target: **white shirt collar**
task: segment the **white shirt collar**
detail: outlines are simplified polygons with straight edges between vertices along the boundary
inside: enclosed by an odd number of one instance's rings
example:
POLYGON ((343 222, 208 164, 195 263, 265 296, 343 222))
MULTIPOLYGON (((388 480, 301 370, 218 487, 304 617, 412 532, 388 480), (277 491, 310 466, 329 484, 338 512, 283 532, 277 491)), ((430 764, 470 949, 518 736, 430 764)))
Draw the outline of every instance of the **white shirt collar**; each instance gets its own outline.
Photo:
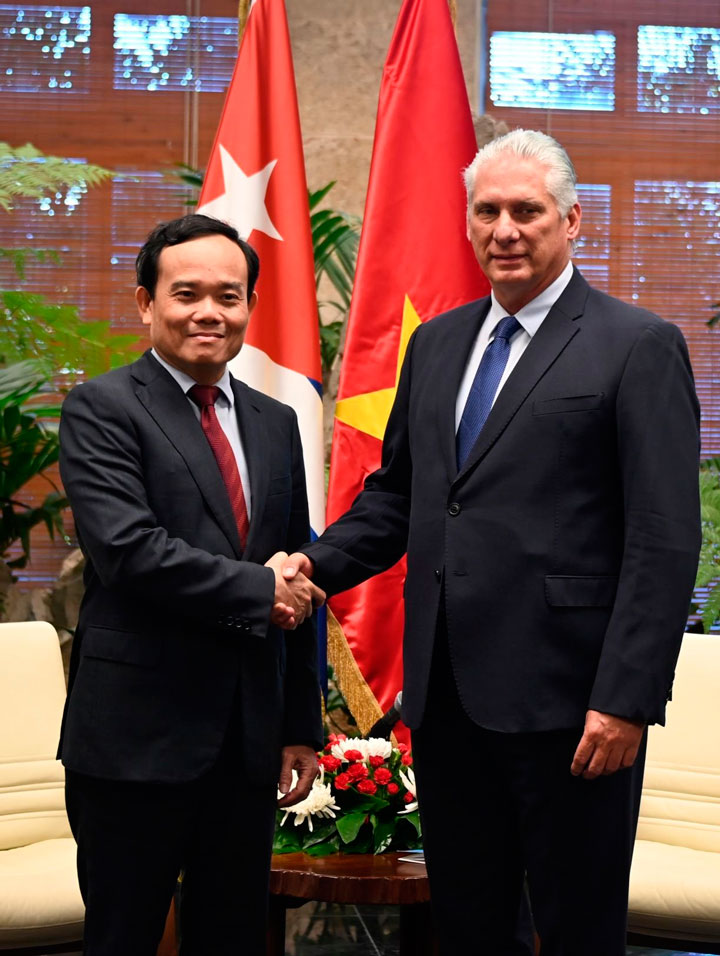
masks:
MULTIPOLYGON (((192 377, 185 372, 171 365, 152 347, 151 353, 158 363, 162 365, 179 385, 186 395, 191 387, 197 383, 192 377)), ((226 367, 222 377, 216 384, 230 407, 234 407, 234 394, 231 384, 231 377, 229 371, 226 367)))
MULTIPOLYGON (((515 314, 515 318, 531 338, 537 332, 541 324, 572 278, 573 270, 573 265, 570 260, 560 275, 543 291, 515 314)), ((497 301, 494 295, 491 291, 491 306, 487 319, 490 328, 494 331, 498 322, 509 313, 497 301)))

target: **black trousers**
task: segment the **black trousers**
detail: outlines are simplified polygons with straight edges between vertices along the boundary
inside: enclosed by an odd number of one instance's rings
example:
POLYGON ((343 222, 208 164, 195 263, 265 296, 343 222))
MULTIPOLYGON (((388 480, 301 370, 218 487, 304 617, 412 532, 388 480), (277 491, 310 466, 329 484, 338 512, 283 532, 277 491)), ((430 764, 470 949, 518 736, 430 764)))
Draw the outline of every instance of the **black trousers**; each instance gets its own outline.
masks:
POLYGON ((65 774, 68 815, 78 847, 78 874, 86 911, 84 956, 155 956, 179 874, 182 870, 180 905, 181 956, 260 956, 264 953, 269 874, 276 805, 276 787, 254 787, 243 771, 230 733, 217 764, 203 777, 185 784, 157 784, 102 780, 69 771, 65 774))
POLYGON ((413 753, 433 909, 442 955, 459 956, 527 956, 529 950, 517 928, 523 917, 525 876, 528 884, 534 922, 541 941, 542 956, 625 956, 628 885, 644 766, 644 745, 634 767, 590 782, 570 775, 570 765, 583 728, 537 733, 505 734, 484 729, 472 722, 461 707, 450 665, 445 634, 438 634, 426 712, 421 728, 413 732, 413 753))

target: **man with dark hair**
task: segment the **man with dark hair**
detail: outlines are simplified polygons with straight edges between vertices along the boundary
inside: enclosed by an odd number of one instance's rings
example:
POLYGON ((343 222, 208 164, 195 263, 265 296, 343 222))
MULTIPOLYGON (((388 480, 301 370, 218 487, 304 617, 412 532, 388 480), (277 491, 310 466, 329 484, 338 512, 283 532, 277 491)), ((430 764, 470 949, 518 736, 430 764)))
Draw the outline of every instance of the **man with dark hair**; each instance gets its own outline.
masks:
POLYGON ((160 255, 165 248, 207 236, 217 235, 226 237, 240 248, 244 255, 247 267, 247 298, 252 298, 259 274, 259 258, 254 248, 240 237, 236 229, 228 223, 200 214, 193 214, 159 225, 151 232, 136 258, 136 273, 138 286, 145 289, 154 298, 158 275, 158 266, 160 255))
POLYGON ((322 744, 312 607, 325 597, 308 579, 285 583, 275 552, 286 553, 300 545, 309 532, 301 443, 293 410, 231 378, 226 364, 239 352, 256 299, 257 255, 232 227, 205 216, 191 215, 155 228, 137 258, 137 304, 153 347, 136 362, 76 387, 64 402, 61 426, 61 472, 86 560, 85 591, 72 653, 69 690, 59 752, 67 773, 67 810, 78 845, 78 872, 86 907, 85 956, 154 956, 178 878, 182 870, 180 917, 183 956, 261 953, 278 782, 284 807, 305 798, 316 773, 315 750, 322 744))
POLYGON ((402 716, 411 729, 425 850, 441 952, 450 956, 506 956, 530 953, 515 933, 525 873, 543 956, 624 956, 628 882, 642 776, 646 724, 663 722, 693 585, 700 541, 698 494, 698 408, 685 341, 676 326, 591 288, 570 261, 581 219, 572 163, 558 142, 540 132, 516 130, 485 145, 466 172, 468 237, 493 293, 419 326, 408 347, 383 445, 382 467, 369 477, 349 512, 287 563, 288 578, 298 568, 334 594, 392 565, 407 551, 402 716), (461 756, 448 783, 448 751, 461 756))

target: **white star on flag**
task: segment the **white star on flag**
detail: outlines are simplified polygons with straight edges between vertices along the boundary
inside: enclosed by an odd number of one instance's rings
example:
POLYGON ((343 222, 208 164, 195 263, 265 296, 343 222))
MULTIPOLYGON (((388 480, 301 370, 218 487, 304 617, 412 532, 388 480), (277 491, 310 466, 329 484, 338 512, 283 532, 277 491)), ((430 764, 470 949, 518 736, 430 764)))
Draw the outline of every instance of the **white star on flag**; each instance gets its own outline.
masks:
POLYGON ((236 228, 243 239, 247 240, 255 229, 262 232, 270 237, 279 241, 283 240, 270 218, 265 202, 269 180, 278 159, 274 159, 258 172, 248 176, 221 144, 220 149, 225 192, 211 201, 200 206, 197 212, 228 222, 236 228))

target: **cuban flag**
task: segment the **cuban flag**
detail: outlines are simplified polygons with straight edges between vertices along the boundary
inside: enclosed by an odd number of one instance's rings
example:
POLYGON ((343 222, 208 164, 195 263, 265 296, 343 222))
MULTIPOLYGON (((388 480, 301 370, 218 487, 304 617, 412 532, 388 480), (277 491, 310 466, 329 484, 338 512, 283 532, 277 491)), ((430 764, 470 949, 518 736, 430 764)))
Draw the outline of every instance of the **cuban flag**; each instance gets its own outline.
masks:
POLYGON ((322 412, 322 384, 314 267, 306 178, 289 33, 283 0, 255 0, 251 7, 211 155, 197 211, 231 223, 257 250, 261 264, 257 303, 242 351, 230 366, 232 373, 249 385, 293 407, 297 413, 304 452, 311 523, 314 535, 324 529, 324 466, 322 412))
MULTIPOLYGON (((241 352, 230 364, 231 373, 247 384, 295 408, 303 446, 312 534, 316 537, 325 528, 322 381, 313 252, 303 151, 291 50, 284 0, 253 0, 206 173, 197 211, 230 223, 258 250, 261 266, 257 302, 241 352)), ((318 645, 322 687, 326 688, 326 633, 324 608, 318 619, 318 645)))

